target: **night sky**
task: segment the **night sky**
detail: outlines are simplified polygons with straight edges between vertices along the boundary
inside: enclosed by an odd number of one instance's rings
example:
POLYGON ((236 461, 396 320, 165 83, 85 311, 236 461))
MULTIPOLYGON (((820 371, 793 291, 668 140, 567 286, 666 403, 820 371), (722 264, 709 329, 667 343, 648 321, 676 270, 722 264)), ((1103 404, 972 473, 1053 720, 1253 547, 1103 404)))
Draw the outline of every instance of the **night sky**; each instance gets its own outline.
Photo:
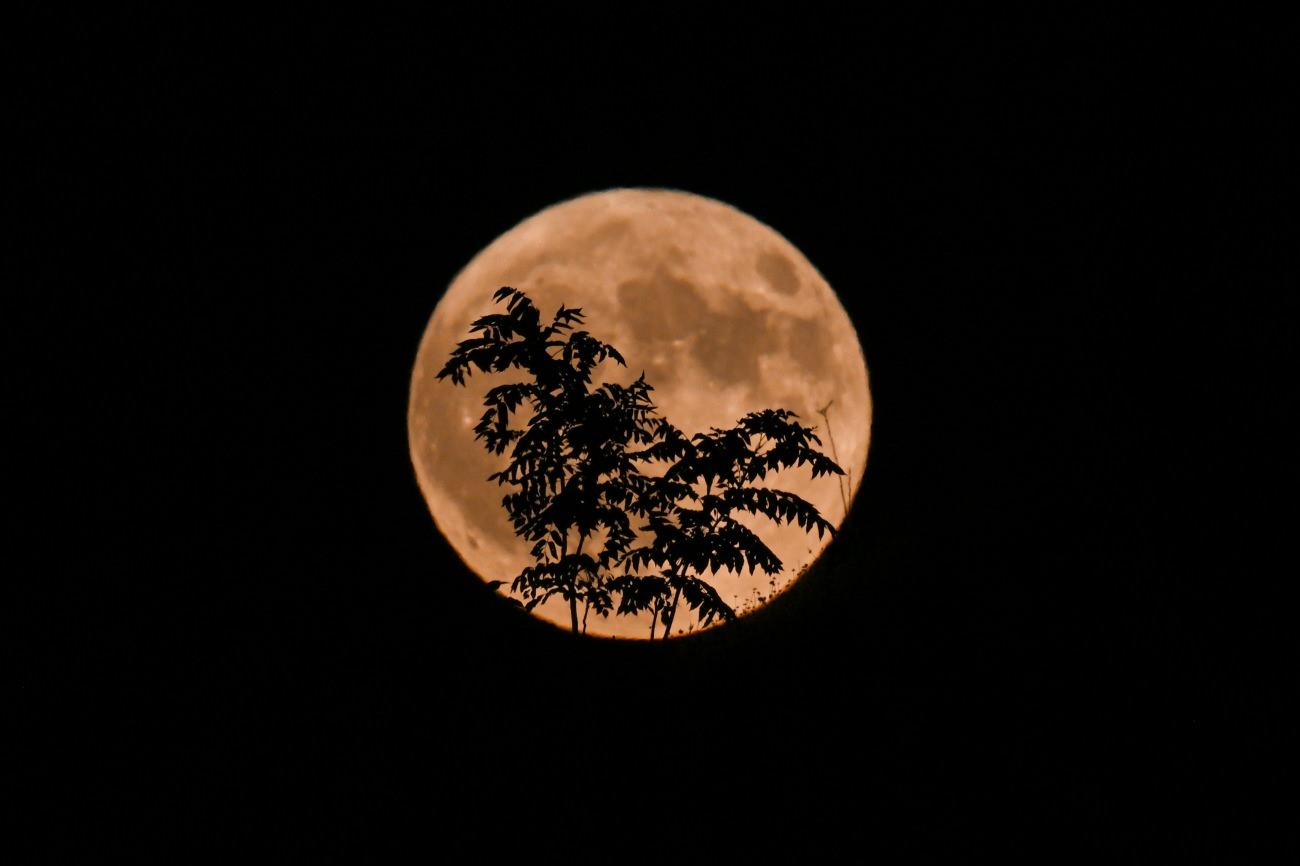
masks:
POLYGON ((22 179, 54 216, 33 219, 38 328, 5 325, 36 373, 13 386, 43 408, 20 415, 49 457, 30 462, 39 493, 17 527, 43 551, 29 581, 53 592, 21 622, 20 711, 56 683, 75 733, 39 757, 31 781, 66 780, 62 826, 33 840, 53 860, 82 845, 163 860, 193 851, 344 860, 401 853, 477 860, 521 847, 595 859, 792 849, 842 859, 877 850, 952 860, 983 850, 1069 852, 1120 862, 1262 846, 1273 820, 1243 778, 1273 774, 1267 701, 1282 688, 1257 661, 1277 651, 1283 627, 1263 538, 1285 536, 1288 512, 1257 507, 1284 488, 1295 463, 1271 458, 1296 392, 1271 378, 1294 357, 1296 244, 1294 153, 1280 137, 1282 110, 1251 61, 1268 28, 1222 36, 1242 60, 1156 30, 1089 21, 773 21, 717 26, 655 9, 654 20, 596 23, 563 16, 468 25, 455 19, 75 22, 26 79, 19 135, 46 138, 22 179), (721 199, 779 230, 828 278, 856 324, 869 368, 875 413, 867 473, 851 517, 821 563, 774 605, 732 626, 663 646, 579 640, 517 614, 468 573, 435 530, 409 465, 405 412, 414 351, 442 288, 491 239, 548 204, 611 186, 671 187, 721 199))

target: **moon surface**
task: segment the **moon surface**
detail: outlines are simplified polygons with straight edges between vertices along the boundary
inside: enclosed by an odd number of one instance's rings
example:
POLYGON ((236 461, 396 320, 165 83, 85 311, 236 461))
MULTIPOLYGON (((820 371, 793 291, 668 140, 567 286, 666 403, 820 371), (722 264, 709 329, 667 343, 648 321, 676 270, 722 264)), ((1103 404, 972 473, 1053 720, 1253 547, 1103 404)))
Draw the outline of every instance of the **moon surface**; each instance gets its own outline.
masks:
MULTIPOLYGON (((644 370, 659 411, 687 435, 731 425, 749 411, 786 407, 817 428, 824 452, 838 461, 848 476, 812 478, 805 467, 783 471, 762 483, 803 496, 836 526, 844 519, 866 465, 872 409, 866 364, 854 327, 831 287, 799 251, 772 228, 719 201, 679 191, 651 189, 616 189, 577 197, 545 209, 502 234, 463 268, 438 302, 421 341, 412 376, 408 416, 409 445, 417 479, 436 524, 466 564, 483 579, 510 582, 530 561, 527 544, 515 536, 500 501, 506 490, 485 479, 506 463, 506 455, 490 455, 472 435, 486 390, 509 379, 476 372, 462 388, 434 377, 475 318, 498 310, 491 297, 498 287, 511 286, 526 292, 548 319, 561 304, 584 309, 586 330, 617 348, 627 361, 626 369, 608 361, 600 367, 601 381, 630 382, 644 370)), ((746 521, 785 563, 778 576, 721 571, 709 578, 724 599, 742 613, 767 603, 813 562, 830 540, 757 517, 746 521)), ((648 638, 649 616, 589 616, 589 635, 648 638)), ((568 629, 568 605, 556 596, 533 613, 568 629)), ((674 624, 674 636, 697 628, 693 614, 683 608, 674 624)))

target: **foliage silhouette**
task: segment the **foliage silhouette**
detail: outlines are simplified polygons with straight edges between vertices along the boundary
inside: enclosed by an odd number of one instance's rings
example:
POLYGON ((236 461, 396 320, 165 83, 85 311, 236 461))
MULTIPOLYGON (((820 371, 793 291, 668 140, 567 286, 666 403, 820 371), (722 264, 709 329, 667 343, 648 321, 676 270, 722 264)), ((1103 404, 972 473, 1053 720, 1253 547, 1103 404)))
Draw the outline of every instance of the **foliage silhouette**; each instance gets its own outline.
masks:
POLYGON ((793 412, 771 409, 746 415, 733 427, 687 436, 658 414, 643 374, 628 387, 608 383, 592 389, 592 372, 608 359, 626 367, 625 359, 610 345, 577 328, 585 319, 580 309, 561 306, 550 323, 543 325, 538 309, 522 291, 504 286, 492 298, 507 311, 478 318, 437 375, 463 387, 475 368, 484 373, 524 372, 528 380, 496 386, 487 392, 475 434, 494 455, 510 450, 507 466, 487 479, 512 489, 501 501, 517 535, 530 542, 533 562, 514 579, 509 590, 528 611, 557 594, 568 603, 572 632, 584 632, 591 609, 601 616, 651 613, 650 636, 668 638, 683 600, 703 627, 736 616, 705 575, 759 568, 769 576, 781 572, 782 561, 736 515, 743 512, 797 525, 820 536, 835 529, 812 504, 793 494, 759 485, 773 471, 807 465, 815 477, 844 471, 813 446, 821 444, 813 429, 799 424, 793 412), (525 405, 532 413, 520 426, 511 423, 525 405))
POLYGON ((816 530, 819 536, 836 531, 815 506, 794 494, 757 484, 771 472, 808 464, 814 478, 824 474, 843 474, 838 465, 811 446, 821 443, 812 428, 798 424, 792 411, 771 409, 746 415, 733 427, 694 435, 690 440, 666 422, 661 422, 660 441, 632 455, 634 459, 649 457, 671 463, 663 476, 648 480, 647 511, 652 542, 629 550, 621 560, 625 574, 610 584, 620 596, 619 613, 651 612, 651 638, 659 621, 668 637, 682 600, 696 613, 701 625, 707 626, 717 619, 733 619, 735 614, 704 576, 722 568, 734 573, 758 568, 770 576, 782 571, 782 562, 750 528, 735 518, 738 512, 760 515, 777 523, 794 522, 806 531, 816 530), (636 572, 651 565, 661 569, 657 574, 641 575, 636 572))

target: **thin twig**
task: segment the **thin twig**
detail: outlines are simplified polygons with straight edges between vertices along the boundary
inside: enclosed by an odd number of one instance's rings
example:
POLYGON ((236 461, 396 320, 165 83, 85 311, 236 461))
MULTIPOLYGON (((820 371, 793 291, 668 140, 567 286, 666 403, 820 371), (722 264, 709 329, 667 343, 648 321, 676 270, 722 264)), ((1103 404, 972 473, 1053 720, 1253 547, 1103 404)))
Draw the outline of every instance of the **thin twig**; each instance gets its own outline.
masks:
MULTIPOLYGON (((833 457, 838 465, 840 461, 830 421, 827 412, 834 402, 833 399, 823 407, 817 411, 823 418, 825 422, 828 436, 831 445, 833 457)), ((846 482, 844 477, 839 479, 839 488, 841 495, 844 514, 846 517, 848 508, 847 495, 845 487, 846 482)), ((851 476, 845 476, 851 479, 851 476)))

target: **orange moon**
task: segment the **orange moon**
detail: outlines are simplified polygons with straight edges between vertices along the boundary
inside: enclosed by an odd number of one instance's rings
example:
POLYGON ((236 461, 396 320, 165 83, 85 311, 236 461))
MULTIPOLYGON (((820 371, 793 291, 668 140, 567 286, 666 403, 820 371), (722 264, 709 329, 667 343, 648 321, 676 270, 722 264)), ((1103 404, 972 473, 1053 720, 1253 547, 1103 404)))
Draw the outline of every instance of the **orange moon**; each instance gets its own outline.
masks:
MULTIPOLYGON (((502 285, 524 290, 548 317, 562 304, 584 309, 587 331, 616 347, 627 361, 627 369, 608 362, 599 369, 606 380, 628 383, 644 370, 660 413, 688 435, 731 425, 749 411, 786 407, 817 428, 825 453, 835 458, 848 476, 812 479, 806 469, 786 470, 764 482, 809 499, 831 523, 842 523, 866 467, 872 411, 866 363, 855 329, 832 288, 800 251, 773 229, 723 202, 675 190, 617 189, 577 197, 545 209, 505 232, 474 257, 451 283, 436 306, 422 338, 412 375, 408 413, 409 445, 417 480, 436 524, 466 564, 483 579, 510 582, 530 562, 527 545, 515 536, 500 502, 505 490, 485 479, 506 461, 485 451, 473 435, 486 391, 504 378, 474 374, 463 388, 434 377, 475 318, 495 310, 491 294, 502 285)), ((777 578, 720 571, 710 579, 724 600, 743 613, 771 600, 815 560, 830 540, 757 518, 750 524, 785 564, 777 578)), ((592 615, 588 635, 647 638, 649 618, 592 615)), ((535 615, 568 629, 568 606, 557 596, 535 610, 535 615)), ((674 626, 674 635, 696 628, 693 614, 683 610, 674 626)))

